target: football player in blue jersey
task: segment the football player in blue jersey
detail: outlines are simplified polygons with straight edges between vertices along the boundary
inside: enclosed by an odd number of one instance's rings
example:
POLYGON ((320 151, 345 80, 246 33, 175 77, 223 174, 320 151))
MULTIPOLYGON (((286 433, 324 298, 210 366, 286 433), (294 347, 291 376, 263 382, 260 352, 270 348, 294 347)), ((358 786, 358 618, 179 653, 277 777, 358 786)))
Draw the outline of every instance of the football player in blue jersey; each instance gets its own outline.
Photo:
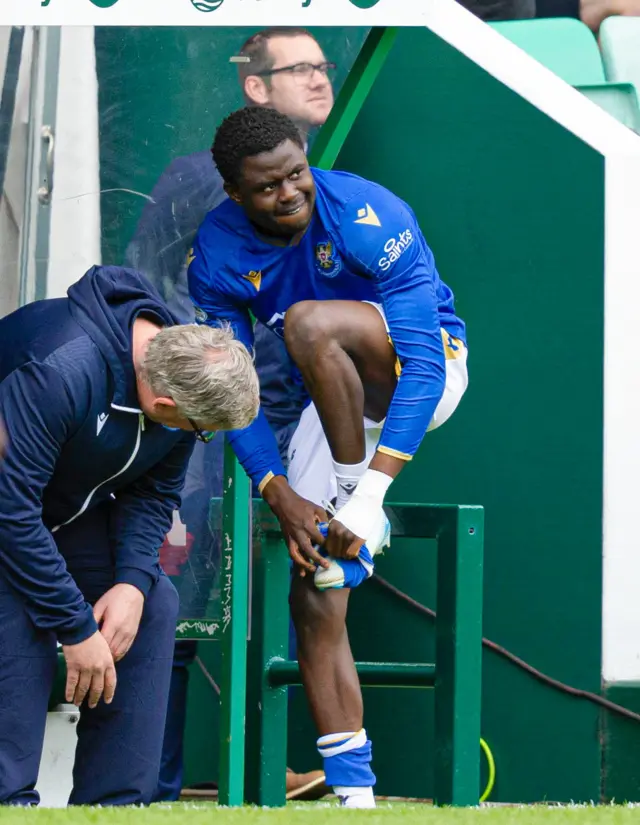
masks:
POLYGON ((230 321, 240 339, 253 346, 252 315, 285 340, 293 372, 305 386, 309 399, 290 445, 288 474, 281 463, 275 441, 263 414, 248 428, 229 435, 237 455, 280 522, 292 558, 302 575, 293 575, 290 601, 302 678, 319 734, 318 749, 324 760, 327 782, 348 807, 374 807, 371 745, 363 728, 362 697, 345 628, 348 591, 373 573, 373 558, 388 541, 389 526, 382 505, 389 486, 418 448, 427 430, 440 426, 454 412, 467 386, 466 328, 455 312, 452 291, 442 282, 411 207, 383 187, 353 175, 309 168, 299 131, 287 117, 272 109, 245 108, 230 115, 218 128, 212 152, 230 198, 208 214, 197 235, 190 257, 189 286, 199 322, 215 325, 230 321), (336 507, 329 521, 327 503, 334 498, 336 507))
MULTIPOLYGON (((226 198, 222 181, 208 149, 173 159, 152 190, 126 252, 126 265, 143 273, 152 281, 171 310, 184 322, 193 322, 193 307, 188 296, 186 267, 187 253, 206 214, 226 198)), ((334 100, 331 78, 336 66, 328 60, 316 39, 307 30, 294 27, 271 27, 251 34, 238 52, 238 77, 246 105, 272 107, 291 117, 306 142, 326 120, 334 100)), ((209 500, 222 494, 222 444, 217 438, 211 445, 197 443, 187 473, 180 518, 195 539, 189 557, 188 574, 182 577, 180 591, 182 615, 200 616, 203 608, 200 596, 208 596, 220 556, 219 545, 209 529, 209 500)), ((255 363, 260 381, 261 404, 276 437, 285 466, 289 441, 299 422, 305 393, 290 378, 284 341, 271 334, 261 323, 255 325, 255 363)), ((182 750, 188 686, 188 667, 196 655, 196 642, 177 641, 158 793, 154 801, 178 800, 182 786, 183 769, 182 750)), ((299 773, 286 769, 286 792, 296 798, 322 796, 325 789, 321 772, 299 773)))

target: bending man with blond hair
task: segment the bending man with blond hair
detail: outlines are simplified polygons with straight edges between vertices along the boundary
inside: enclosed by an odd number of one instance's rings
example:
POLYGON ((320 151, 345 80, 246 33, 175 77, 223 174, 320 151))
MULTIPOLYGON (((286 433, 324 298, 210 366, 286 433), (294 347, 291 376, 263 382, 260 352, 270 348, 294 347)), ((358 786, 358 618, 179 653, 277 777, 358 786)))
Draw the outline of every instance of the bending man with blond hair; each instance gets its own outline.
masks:
POLYGON ((148 804, 157 788, 178 606, 176 590, 160 569, 158 551, 178 507, 186 468, 195 440, 209 441, 216 431, 248 427, 259 411, 259 387, 252 356, 230 330, 179 324, 143 275, 118 267, 95 267, 68 290, 68 297, 33 303, 0 320, 0 417, 7 431, 6 453, 0 475, 0 772, 0 803, 33 805, 47 711, 60 642, 67 666, 66 699, 81 708, 70 804, 148 804))

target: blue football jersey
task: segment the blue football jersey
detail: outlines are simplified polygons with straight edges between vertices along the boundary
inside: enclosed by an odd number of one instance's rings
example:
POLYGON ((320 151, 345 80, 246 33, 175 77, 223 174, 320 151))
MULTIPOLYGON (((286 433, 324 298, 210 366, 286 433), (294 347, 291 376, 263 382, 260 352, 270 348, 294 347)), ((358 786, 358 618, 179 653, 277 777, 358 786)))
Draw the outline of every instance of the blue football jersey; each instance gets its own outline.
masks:
MULTIPOLYGON (((258 235, 241 207, 229 199, 208 214, 200 228, 189 256, 189 287, 198 322, 215 325, 228 320, 239 338, 251 348, 253 341, 251 314, 282 338, 286 311, 298 301, 341 299, 381 303, 401 368, 398 384, 386 418, 378 449, 408 460, 414 455, 434 414, 445 387, 445 354, 441 330, 466 344, 465 324, 456 316, 452 291, 440 279, 433 257, 410 207, 383 187, 349 173, 311 169, 316 185, 316 205, 311 223, 299 242, 285 247, 272 245, 258 235)), ((237 456, 257 484, 284 472, 265 418, 261 415, 248 429, 231 434, 237 456)))

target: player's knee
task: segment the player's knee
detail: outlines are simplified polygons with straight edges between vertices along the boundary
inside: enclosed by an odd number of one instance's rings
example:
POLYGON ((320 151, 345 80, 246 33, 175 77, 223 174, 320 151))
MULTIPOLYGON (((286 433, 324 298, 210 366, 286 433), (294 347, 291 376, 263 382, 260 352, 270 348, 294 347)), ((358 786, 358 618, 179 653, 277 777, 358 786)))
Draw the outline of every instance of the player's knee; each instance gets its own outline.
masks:
POLYGON ((326 346, 331 339, 332 327, 329 313, 326 304, 320 301, 302 301, 292 305, 285 315, 284 328, 285 342, 288 350, 294 359, 316 350, 319 345, 326 346))
POLYGON ((339 638, 344 631, 345 621, 345 607, 340 593, 319 591, 313 586, 297 588, 291 591, 290 604, 291 614, 298 638, 302 641, 308 636, 312 638, 320 636, 334 635, 339 638))

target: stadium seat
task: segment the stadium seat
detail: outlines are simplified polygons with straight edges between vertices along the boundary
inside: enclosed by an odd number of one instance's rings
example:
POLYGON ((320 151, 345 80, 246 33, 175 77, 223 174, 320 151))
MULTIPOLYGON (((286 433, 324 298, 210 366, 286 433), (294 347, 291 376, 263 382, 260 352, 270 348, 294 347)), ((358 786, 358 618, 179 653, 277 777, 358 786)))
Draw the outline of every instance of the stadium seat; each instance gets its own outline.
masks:
POLYGON ((606 19, 601 25, 599 35, 606 80, 613 82, 633 84, 637 94, 640 90, 640 18, 616 16, 606 19))
POLYGON ((640 40, 640 18, 616 18, 606 20, 601 30, 602 54, 591 31, 581 21, 563 18, 498 22, 491 25, 496 30, 579 91, 627 127, 640 133, 640 111, 637 91, 640 87, 640 50, 637 45, 640 40))
POLYGON ((630 83, 601 83, 603 84, 581 85, 575 88, 626 126, 640 134, 640 109, 636 87, 630 83))
POLYGON ((587 26, 575 19, 555 18, 549 19, 512 21, 499 22, 491 24, 493 28, 535 59, 573 86, 597 84, 606 81, 602 58, 595 37, 587 26))

